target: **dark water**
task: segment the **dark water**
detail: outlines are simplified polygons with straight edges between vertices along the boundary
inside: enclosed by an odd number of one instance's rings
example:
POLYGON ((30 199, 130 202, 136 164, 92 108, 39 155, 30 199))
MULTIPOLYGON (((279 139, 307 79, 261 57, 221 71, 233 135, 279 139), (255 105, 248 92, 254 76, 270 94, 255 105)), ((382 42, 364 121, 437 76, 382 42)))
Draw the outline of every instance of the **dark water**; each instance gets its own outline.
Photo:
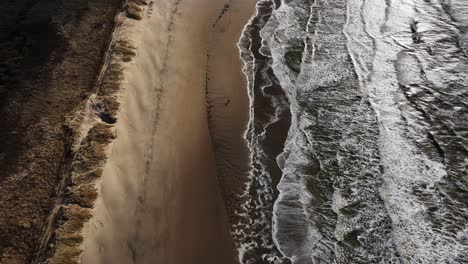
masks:
POLYGON ((359 263, 468 263, 468 1, 460 0, 333 0, 292 0, 281 3, 265 0, 257 4, 257 14, 246 28, 240 43, 241 55, 246 64, 245 72, 248 79, 251 102, 251 121, 246 135, 252 152, 252 173, 245 195, 248 201, 238 212, 246 218, 239 223, 236 238, 243 263, 359 263))
POLYGON ((241 51, 241 56, 245 63, 244 72, 247 76, 250 101, 250 114, 251 118, 246 135, 251 155, 251 162, 252 170, 249 176, 248 186, 243 196, 246 201, 237 213, 241 216, 239 223, 235 224, 234 238, 239 249, 241 263, 257 264, 268 263, 289 263, 274 245, 272 234, 273 205, 278 193, 274 187, 279 183, 282 173, 274 157, 278 156, 283 150, 283 142, 285 142, 290 124, 290 117, 289 104, 283 90, 274 74, 271 66, 273 62, 268 47, 262 46, 261 30, 269 20, 273 11, 278 7, 279 2, 267 1, 260 1, 257 6, 257 13, 245 29, 239 44, 241 51))

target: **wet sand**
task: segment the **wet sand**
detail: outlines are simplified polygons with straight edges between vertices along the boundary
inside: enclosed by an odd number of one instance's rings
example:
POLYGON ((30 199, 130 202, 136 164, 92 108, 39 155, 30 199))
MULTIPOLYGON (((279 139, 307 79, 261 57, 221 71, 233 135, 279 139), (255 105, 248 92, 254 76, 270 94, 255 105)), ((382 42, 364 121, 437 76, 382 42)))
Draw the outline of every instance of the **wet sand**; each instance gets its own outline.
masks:
POLYGON ((214 144, 220 185, 230 221, 233 225, 236 221, 238 216, 235 212, 242 204, 241 195, 245 188, 245 183, 250 169, 249 160, 249 152, 246 141, 243 136, 246 129, 249 117, 249 99, 247 93, 245 77, 241 70, 242 66, 237 45, 242 31, 255 10, 256 1, 246 0, 230 1, 225 10, 213 26, 213 38, 208 52, 207 89, 207 96, 209 111, 209 125, 214 144))
MULTIPOLYGON (((123 30, 135 43, 137 55, 132 64, 124 71, 125 89, 115 127, 116 138, 109 148, 109 156, 99 187, 99 196, 96 201, 92 218, 85 228, 84 251, 80 260, 84 263, 237 263, 237 257, 228 229, 225 209, 218 186, 215 158, 208 128, 206 102, 206 86, 207 50, 211 48, 212 27, 223 9, 224 1, 179 1, 156 1, 142 21, 129 21, 123 30)), ((225 32, 237 33, 230 39, 224 39, 219 45, 230 45, 226 50, 236 51, 232 55, 220 58, 219 63, 231 61, 232 65, 219 75, 234 78, 221 83, 242 83, 240 71, 231 76, 236 67, 240 67, 239 60, 233 60, 238 53, 235 43, 243 24, 239 22, 226 25, 225 32)), ((233 92, 232 106, 245 104, 246 97, 238 104, 234 97, 243 96, 233 92)), ((237 9, 239 13, 253 10, 237 9)))

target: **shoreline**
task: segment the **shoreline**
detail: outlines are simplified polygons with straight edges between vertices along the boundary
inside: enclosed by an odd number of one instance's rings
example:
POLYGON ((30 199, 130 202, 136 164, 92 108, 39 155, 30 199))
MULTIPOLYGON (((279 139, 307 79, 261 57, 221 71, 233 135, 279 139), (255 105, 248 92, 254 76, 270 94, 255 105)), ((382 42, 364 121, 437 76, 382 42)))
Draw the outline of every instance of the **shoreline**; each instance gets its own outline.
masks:
MULTIPOLYGON (((208 58, 207 77, 208 81, 207 90, 207 98, 209 117, 210 133, 213 140, 217 165, 218 179, 227 210, 228 218, 231 226, 237 222, 239 217, 237 212, 243 201, 242 195, 245 190, 248 175, 251 170, 249 150, 244 135, 247 129, 249 117, 249 100, 247 92, 247 82, 242 71, 242 62, 237 44, 245 27, 255 10, 255 2, 247 0, 234 0, 227 4, 213 26, 213 32, 212 43, 208 51, 208 58)), ((234 233, 234 227, 231 228, 234 233)))

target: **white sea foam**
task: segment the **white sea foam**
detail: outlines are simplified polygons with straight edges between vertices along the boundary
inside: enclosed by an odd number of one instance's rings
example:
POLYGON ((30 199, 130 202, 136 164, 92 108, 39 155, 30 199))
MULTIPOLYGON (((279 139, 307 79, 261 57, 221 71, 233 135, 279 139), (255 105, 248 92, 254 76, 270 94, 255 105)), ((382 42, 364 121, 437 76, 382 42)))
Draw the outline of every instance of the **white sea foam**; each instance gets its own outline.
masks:
MULTIPOLYGON (((427 220, 427 202, 414 195, 414 189, 422 185, 428 188, 427 194, 433 197, 435 205, 444 206, 437 201, 439 195, 437 190, 431 191, 447 174, 444 164, 423 154, 408 131, 428 131, 427 122, 415 122, 409 127, 404 121, 418 115, 408 105, 399 87, 405 75, 408 83, 415 82, 419 77, 418 73, 410 75, 418 69, 417 63, 395 70, 395 64, 401 56, 401 52, 414 49, 410 26, 416 18, 423 38, 432 38, 434 42, 449 39, 454 35, 462 35, 436 7, 428 5, 423 2, 404 2, 392 1, 392 6, 387 8, 386 3, 362 1, 348 1, 347 23, 344 30, 347 37, 348 50, 358 77, 363 95, 368 97, 377 115, 380 126, 380 157, 384 172, 381 193, 393 224, 393 235, 398 251, 402 258, 414 262, 435 263, 442 258, 450 262, 460 261, 460 254, 467 248, 459 241, 442 232, 433 231, 433 224, 427 220)), ((312 195, 305 189, 304 175, 298 172, 300 167, 314 162, 299 153, 305 153, 304 147, 310 145, 310 140, 305 140, 303 135, 308 135, 305 123, 308 117, 294 104, 299 84, 286 66, 284 50, 289 49, 288 45, 294 45, 295 38, 302 38, 302 34, 283 34, 290 25, 297 31, 298 27, 289 21, 298 18, 297 12, 289 11, 289 16, 280 11, 289 9, 294 5, 288 5, 277 11, 275 17, 282 20, 271 27, 276 30, 269 43, 274 61, 273 67, 283 87, 290 97, 293 119, 285 152, 278 159, 283 169, 283 178, 278 188, 281 193, 275 205, 274 223, 276 243, 282 252, 293 260, 308 263, 302 256, 307 255, 313 260, 317 254, 322 258, 326 255, 325 251, 317 250, 313 244, 323 240, 308 221, 307 206, 312 195), (288 44, 277 45, 278 39, 283 40, 288 44), (299 236, 295 233, 301 232, 305 235, 299 236)), ((427 61, 433 57, 420 52, 418 62, 427 65, 438 65, 427 78, 436 85, 443 86, 453 81, 466 85, 467 78, 451 74, 450 70, 456 65, 460 67, 459 56, 450 56, 453 60, 444 66, 440 61, 427 61)), ((333 209, 339 215, 334 238, 339 240, 341 217, 337 209, 346 205, 337 188, 333 194, 333 209)), ((459 48, 448 43, 444 54, 459 52, 459 48)), ((302 71, 306 70, 308 62, 303 59, 302 71)), ((459 237, 466 236, 464 229, 457 232, 459 237)), ((264 39, 268 39, 268 34, 263 32, 264 39)), ((317 79, 326 77, 317 74, 317 79)), ((334 245, 329 244, 331 252, 334 245)), ((271 30, 267 26, 263 31, 271 30)), ((407 60, 400 63, 411 63, 407 60)), ((338 253, 336 246, 334 254, 338 253)))
MULTIPOLYGON (((466 14, 468 4, 461 1, 443 1, 403 0, 381 1, 356 0, 332 2, 296 0, 282 2, 282 6, 276 10, 261 31, 263 46, 260 51, 272 59, 271 68, 288 98, 289 107, 284 102, 272 100, 278 114, 287 106, 291 113, 291 125, 283 152, 276 159, 284 174, 277 188, 280 192, 273 209, 273 237, 278 250, 295 263, 332 262, 357 263, 363 262, 400 263, 460 263, 468 260, 467 252, 468 208, 463 202, 467 192, 466 174, 468 143, 466 131, 466 100, 468 83, 467 52, 467 19, 461 14, 466 14)), ((272 187, 268 172, 264 170, 261 174, 265 183, 260 191, 268 193, 272 187)), ((266 135, 263 130, 247 135, 251 142, 266 135)), ((253 76, 255 61, 250 57, 250 70, 246 70, 247 76, 253 76)), ((262 146, 254 143, 250 146, 258 153, 262 153, 262 146)), ((277 121, 274 117, 263 128, 277 121)), ((251 124, 257 122, 252 114, 251 124)), ((254 243, 247 247, 259 246, 254 243)))

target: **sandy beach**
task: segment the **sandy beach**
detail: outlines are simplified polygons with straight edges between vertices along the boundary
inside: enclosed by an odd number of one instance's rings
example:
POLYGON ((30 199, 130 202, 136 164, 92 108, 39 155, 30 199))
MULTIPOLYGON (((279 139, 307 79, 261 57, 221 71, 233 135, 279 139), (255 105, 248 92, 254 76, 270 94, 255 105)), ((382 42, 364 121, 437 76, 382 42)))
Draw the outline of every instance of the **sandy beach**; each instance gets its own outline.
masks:
MULTIPOLYGON (((137 55, 132 64, 124 72, 125 88, 115 127, 116 138, 109 148, 109 157, 104 170, 91 220, 85 227, 84 251, 81 257, 83 263, 237 263, 237 255, 230 235, 226 212, 219 188, 213 146, 208 127, 206 103, 207 50, 213 51, 210 55, 210 63, 218 69, 209 73, 216 82, 208 87, 216 87, 222 96, 231 98, 226 110, 247 112, 247 99, 243 86, 236 43, 243 26, 253 10, 253 5, 244 1, 236 1, 226 10, 223 1, 198 1, 173 1, 155 2, 141 21, 134 21, 127 27, 133 32, 126 32, 135 43, 137 55), (224 26, 216 28, 213 40, 213 26, 217 23, 224 26)), ((220 127, 233 131, 232 140, 240 140, 246 115, 238 119, 226 119, 226 124, 216 123, 220 127)))
POLYGON ((214 146, 220 184, 224 200, 226 204, 230 222, 235 223, 238 216, 235 212, 242 202, 241 195, 245 189, 244 185, 250 169, 249 160, 249 151, 244 136, 249 117, 249 99, 247 93, 245 77, 241 70, 241 62, 237 45, 243 29, 254 12, 256 2, 248 0, 230 1, 229 6, 213 27, 213 35, 211 44, 208 51, 207 86, 207 98, 209 106, 209 124, 214 146))

